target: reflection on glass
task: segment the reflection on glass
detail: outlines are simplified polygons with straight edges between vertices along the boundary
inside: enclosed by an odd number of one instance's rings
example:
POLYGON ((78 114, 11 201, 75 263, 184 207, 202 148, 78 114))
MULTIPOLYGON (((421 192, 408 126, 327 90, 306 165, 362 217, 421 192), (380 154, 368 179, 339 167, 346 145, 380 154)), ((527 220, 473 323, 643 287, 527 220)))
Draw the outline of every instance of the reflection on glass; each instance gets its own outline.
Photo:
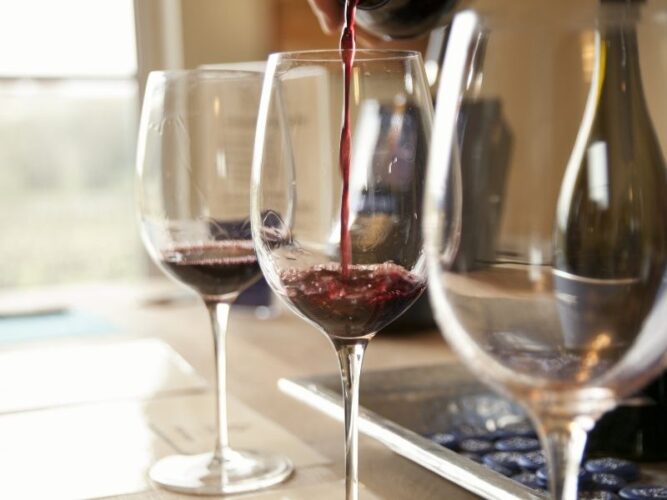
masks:
POLYGON ((342 231, 345 187, 339 165, 339 131, 331 125, 339 121, 342 107, 342 68, 339 50, 277 54, 270 57, 258 125, 252 184, 252 231, 261 267, 269 285, 293 311, 328 337, 337 353, 341 371, 345 408, 346 478, 346 499, 358 499, 357 421, 359 380, 365 348, 376 333, 397 318, 419 297, 425 287, 421 229, 422 200, 425 167, 431 123, 431 102, 419 54, 407 52, 358 51, 352 72, 351 129, 352 150, 349 183, 349 219, 342 231), (342 244, 347 233, 349 246, 342 244))
MULTIPOLYGON (((639 3, 602 2, 595 10, 526 6, 514 12, 463 13, 455 18, 440 91, 429 174, 425 232, 427 239, 430 288, 440 327, 451 344, 479 377, 523 403, 536 421, 549 459, 552 497, 574 499, 577 495, 577 471, 588 431, 598 417, 638 389, 660 370, 667 347, 664 325, 667 315, 663 292, 667 258, 667 176, 663 154, 652 123, 640 69, 638 33, 664 40, 665 27, 659 17, 639 3), (499 158, 485 153, 497 148, 498 133, 486 135, 479 131, 495 128, 497 116, 470 111, 492 101, 511 132, 504 141, 510 154, 499 158), (504 60, 519 60, 509 75, 504 60), (593 66, 585 56, 593 39, 593 66)), ((653 61, 655 71, 665 74, 664 59, 653 61)))

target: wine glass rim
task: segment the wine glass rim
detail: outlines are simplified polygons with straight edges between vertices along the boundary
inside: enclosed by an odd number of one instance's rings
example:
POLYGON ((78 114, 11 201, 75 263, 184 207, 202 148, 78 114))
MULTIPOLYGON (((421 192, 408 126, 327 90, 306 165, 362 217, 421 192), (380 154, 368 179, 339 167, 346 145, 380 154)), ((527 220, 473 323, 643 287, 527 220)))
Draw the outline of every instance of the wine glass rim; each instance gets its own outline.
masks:
MULTIPOLYGON (((272 53, 268 58, 272 60, 286 60, 298 62, 341 62, 341 53, 340 49, 315 49, 313 50, 306 50, 279 52, 272 53)), ((354 58, 355 62, 384 61, 406 60, 417 58, 421 58, 421 54, 417 51, 407 50, 381 49, 356 49, 354 58)))
POLYGON ((195 77, 206 77, 204 78, 214 77, 218 78, 222 76, 226 79, 243 79, 249 77, 256 77, 263 75, 263 71, 258 70, 216 67, 207 66, 203 67, 188 69, 179 69, 157 70, 150 71, 148 77, 152 79, 159 78, 167 80, 195 77))

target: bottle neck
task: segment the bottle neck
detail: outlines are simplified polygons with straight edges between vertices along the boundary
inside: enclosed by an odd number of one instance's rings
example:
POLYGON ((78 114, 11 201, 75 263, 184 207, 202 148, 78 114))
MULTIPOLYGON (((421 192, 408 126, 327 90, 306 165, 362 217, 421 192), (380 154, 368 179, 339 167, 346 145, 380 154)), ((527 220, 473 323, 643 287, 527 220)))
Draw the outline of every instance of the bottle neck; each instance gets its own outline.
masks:
POLYGON ((631 133, 623 133, 608 122, 606 128, 609 132, 615 130, 620 134, 613 138, 617 146, 619 155, 627 161, 642 156, 636 147, 643 147, 634 140, 637 134, 651 137, 655 134, 650 123, 648 107, 645 97, 641 74, 637 33, 633 26, 624 25, 605 28, 600 34, 605 53, 604 79, 601 98, 607 102, 606 115, 599 118, 624 123, 631 129, 631 133))
POLYGON ((643 0, 601 0, 599 12, 599 20, 600 26, 599 31, 607 52, 607 63, 611 69, 620 73, 634 73, 639 76, 639 67, 638 46, 636 29, 640 16, 640 10, 643 0))
MULTIPOLYGON (((604 87, 605 91, 617 93, 617 95, 635 97, 641 97, 644 93, 636 91, 642 89, 637 36, 634 28, 624 27, 607 28, 601 35, 606 55, 605 60, 605 78, 604 87)), ((636 99, 625 99, 629 102, 636 99)))

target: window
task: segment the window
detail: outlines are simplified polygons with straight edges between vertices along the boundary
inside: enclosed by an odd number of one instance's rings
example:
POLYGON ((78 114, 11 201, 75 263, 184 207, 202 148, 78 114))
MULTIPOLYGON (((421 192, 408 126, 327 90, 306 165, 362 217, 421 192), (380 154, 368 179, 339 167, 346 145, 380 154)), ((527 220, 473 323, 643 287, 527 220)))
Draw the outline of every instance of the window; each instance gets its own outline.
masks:
POLYGON ((146 261, 138 238, 134 215, 133 180, 138 104, 136 49, 132 0, 0 0, 0 119, 0 287, 10 287, 139 277, 143 274, 146 261))

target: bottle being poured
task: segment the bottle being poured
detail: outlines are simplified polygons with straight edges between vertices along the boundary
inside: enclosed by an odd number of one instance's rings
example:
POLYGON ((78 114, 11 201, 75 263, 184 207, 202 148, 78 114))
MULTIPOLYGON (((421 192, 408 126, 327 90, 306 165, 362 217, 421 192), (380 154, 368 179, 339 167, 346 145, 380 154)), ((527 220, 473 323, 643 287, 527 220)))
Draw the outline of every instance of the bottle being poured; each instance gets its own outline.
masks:
MULTIPOLYGON (((359 26, 366 32, 378 38, 385 40, 391 40, 411 38, 426 34, 432 30, 449 23, 455 9, 462 3, 470 4, 473 0, 356 0, 356 6, 359 26)), ((326 31, 333 31, 339 21, 339 12, 334 8, 336 1, 342 8, 347 0, 310 0, 322 24, 326 31)))

